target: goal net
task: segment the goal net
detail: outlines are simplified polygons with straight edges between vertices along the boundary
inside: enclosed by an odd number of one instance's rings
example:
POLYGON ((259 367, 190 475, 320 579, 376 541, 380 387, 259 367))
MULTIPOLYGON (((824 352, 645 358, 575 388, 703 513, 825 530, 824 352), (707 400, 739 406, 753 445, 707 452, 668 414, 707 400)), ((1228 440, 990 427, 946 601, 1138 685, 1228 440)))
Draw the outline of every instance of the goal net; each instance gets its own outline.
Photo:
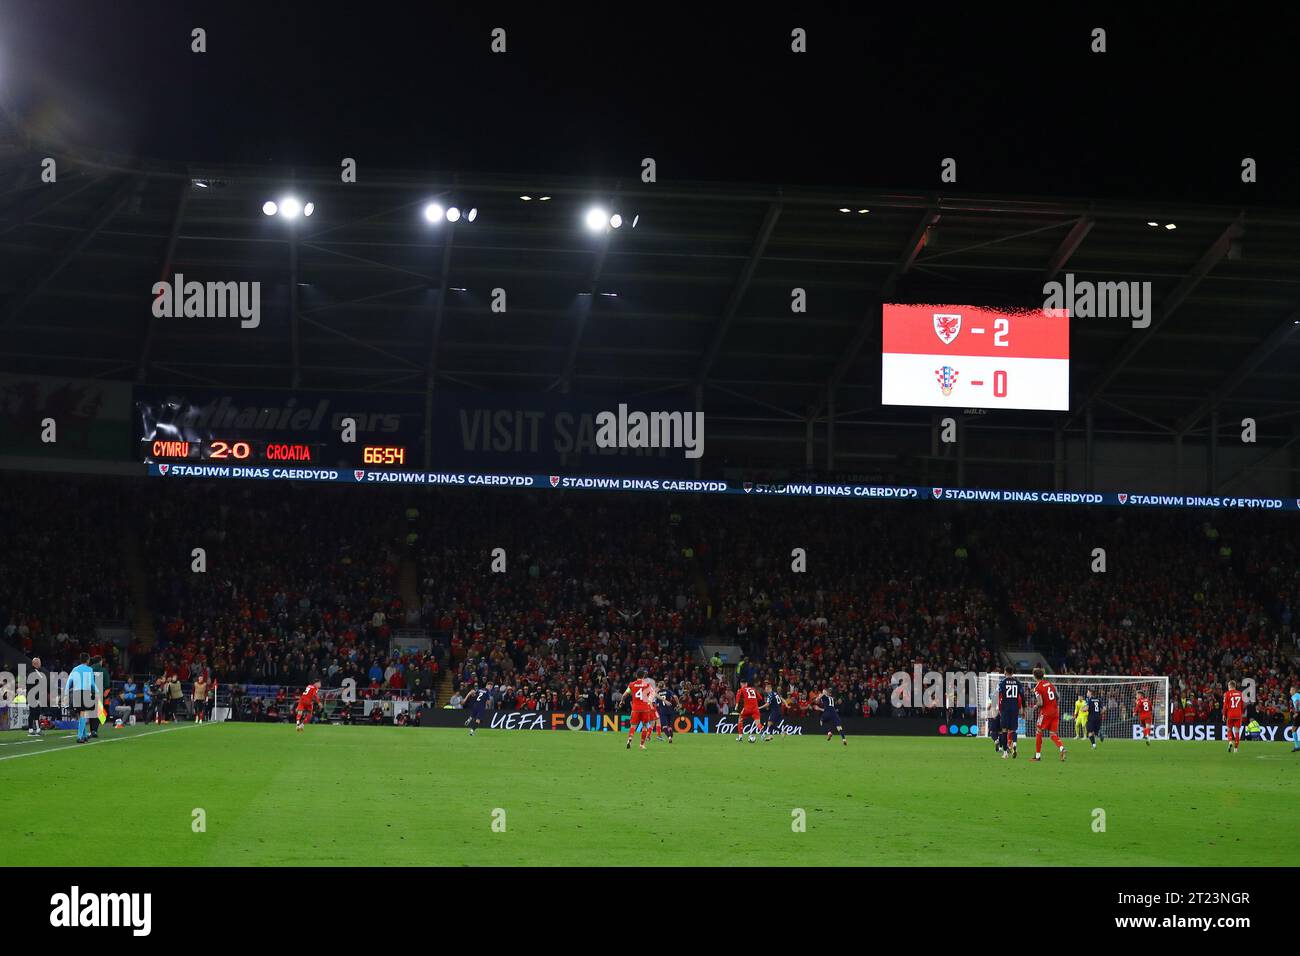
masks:
MULTIPOLYGON (((1048 674, 1045 678, 1056 687, 1059 697, 1057 734, 1064 739, 1084 733, 1082 724, 1076 732, 1076 706, 1089 692, 1101 702, 1101 736, 1108 739, 1138 739, 1141 735, 1140 723, 1136 713, 1136 699, 1139 692, 1151 700, 1154 723, 1153 737, 1167 740, 1169 716, 1169 678, 1156 676, 1048 674)), ((987 719, 996 712, 994 699, 1002 673, 986 672, 978 674, 977 699, 980 703, 981 727, 987 736, 987 719)), ((1036 681, 1031 674, 1017 673, 1016 677, 1024 686, 1027 700, 1023 701, 1018 735, 1035 734, 1039 709, 1032 693, 1036 681)))

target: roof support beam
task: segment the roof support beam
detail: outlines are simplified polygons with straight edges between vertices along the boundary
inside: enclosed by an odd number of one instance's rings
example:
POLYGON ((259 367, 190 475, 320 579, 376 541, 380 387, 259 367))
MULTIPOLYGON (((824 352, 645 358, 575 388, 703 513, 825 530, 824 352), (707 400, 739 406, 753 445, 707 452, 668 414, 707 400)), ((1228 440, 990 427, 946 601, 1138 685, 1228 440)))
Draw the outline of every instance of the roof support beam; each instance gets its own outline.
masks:
POLYGON ((1231 244, 1243 234, 1244 228, 1240 217, 1227 226, 1213 244, 1205 251, 1192 269, 1162 302, 1144 335, 1129 335, 1126 344, 1095 377, 1080 400, 1075 402, 1075 409, 1088 407, 1168 321, 1213 268, 1227 256, 1231 244))
POLYGON ((433 468, 432 428, 433 410, 433 396, 438 373, 438 353, 445 308, 455 228, 455 223, 447 222, 439 272, 439 282, 434 303, 429 342, 429 351, 425 380, 424 465, 426 469, 433 468))
POLYGON ((564 366, 560 376, 556 383, 561 392, 568 392, 573 378, 582 337, 587 323, 594 306, 600 280, 607 257, 611 240, 611 233, 607 230, 600 243, 588 276, 585 293, 578 296, 576 324, 570 341, 564 366))
POLYGON ((434 305, 431 328, 429 357, 427 365, 428 388, 432 390, 437 374, 437 363, 441 329, 444 320, 447 289, 455 229, 455 223, 447 223, 439 273, 439 283, 434 305))
POLYGON ((1173 434, 1175 430, 1168 425, 1134 411, 1121 405, 1116 402, 1109 399, 1098 399, 1099 403, 1105 405, 1133 418, 1153 426, 1161 431, 1173 434))
MULTIPOLYGON (((168 239, 165 249, 160 270, 160 282, 170 283, 173 260, 181 225, 191 189, 188 183, 181 183, 179 188, 168 239)), ((147 377, 149 362, 158 321, 151 308, 145 320, 145 327, 140 346, 136 376, 136 383, 144 383, 147 377)))
POLYGON ((1227 478, 1218 483, 1219 488, 1226 488, 1233 485, 1242 478, 1253 473, 1275 457, 1300 441, 1300 431, 1284 442, 1266 451, 1254 461, 1240 469, 1227 478))
POLYGON ((125 203, 139 182, 137 177, 124 179, 97 211, 87 229, 75 235, 47 265, 32 275, 27 282, 16 290, 0 316, 0 327, 7 325, 89 244, 125 203))
MULTIPOLYGON (((899 258, 882 284, 880 292, 880 302, 888 299, 894 292, 901 277, 907 274, 928 242, 931 228, 941 219, 936 202, 926 210, 916 226, 899 258)), ((877 303, 873 302, 860 322, 853 339, 829 377, 825 393, 818 397, 813 409, 813 417, 820 415, 821 409, 832 391, 837 388, 867 343, 879 329, 880 318, 876 310, 877 303)))
POLYGON ((78 170, 69 170, 59 184, 67 188, 51 188, 51 184, 37 185, 30 186, 26 197, 14 203, 11 211, 7 210, 0 223, 7 223, 0 231, 0 237, 31 222, 35 217, 52 209, 73 198, 88 188, 102 181, 102 178, 85 175, 78 176, 78 170))
POLYGON ((1048 282, 1052 280, 1068 262, 1095 224, 1095 220, 1089 216, 1081 216, 1075 222, 1053 255, 1044 274, 1043 281, 1048 282))
POLYGON ((1238 387, 1283 344, 1300 328, 1300 308, 1285 318, 1271 334, 1259 343, 1234 370, 1225 377, 1221 384, 1202 401, 1190 414, 1179 423, 1177 430, 1180 435, 1185 434, 1212 410, 1217 408, 1229 394, 1238 387))
POLYGON ((702 383, 706 380, 740 304, 747 291, 781 213, 782 207, 779 201, 769 204, 762 224, 751 248, 750 253, 732 290, 695 376, 696 383, 702 383))
POLYGON ((300 315, 307 316, 322 312, 351 307, 389 297, 426 289, 430 283, 426 282, 417 285, 413 285, 369 294, 344 301, 329 303, 300 311, 300 315))
POLYGON ((300 335, 298 307, 298 241, 296 233, 291 231, 289 239, 289 307, 291 358, 292 367, 291 387, 297 389, 301 382, 300 345, 300 335))

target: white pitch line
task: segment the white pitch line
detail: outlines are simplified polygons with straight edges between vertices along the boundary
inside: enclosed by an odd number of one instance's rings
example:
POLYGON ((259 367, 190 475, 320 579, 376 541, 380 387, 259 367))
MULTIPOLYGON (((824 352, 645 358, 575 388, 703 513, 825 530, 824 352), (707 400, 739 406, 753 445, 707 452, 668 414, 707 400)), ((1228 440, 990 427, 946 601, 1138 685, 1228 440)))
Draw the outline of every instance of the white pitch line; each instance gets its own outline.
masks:
MULTIPOLYGON (((134 740, 149 736, 188 728, 201 725, 195 724, 190 724, 178 727, 169 727, 164 729, 146 732, 124 737, 100 738, 95 742, 102 744, 134 740)), ((0 757, 0 761, 16 759, 38 755, 80 749, 77 744, 72 744, 35 751, 24 752, 0 757)))
POLYGON ((25 736, 24 738, 0 742, 0 746, 11 746, 36 743, 45 740, 60 740, 75 737, 75 733, 66 734, 52 735, 48 737, 25 736))

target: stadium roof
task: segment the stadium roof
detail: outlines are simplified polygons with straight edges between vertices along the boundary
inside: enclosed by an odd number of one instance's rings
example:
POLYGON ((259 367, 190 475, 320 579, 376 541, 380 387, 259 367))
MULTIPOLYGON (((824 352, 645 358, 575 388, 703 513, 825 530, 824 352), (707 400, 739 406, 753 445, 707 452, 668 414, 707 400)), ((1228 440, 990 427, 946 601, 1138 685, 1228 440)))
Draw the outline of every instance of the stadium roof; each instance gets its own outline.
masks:
POLYGON ((1150 329, 1135 329, 1121 319, 1075 319, 1071 332, 1072 421, 1091 405, 1096 428, 1194 434, 1217 403, 1281 417, 1299 410, 1300 211, 871 190, 419 173, 360 168, 356 184, 343 184, 336 169, 193 167, 104 159, 60 158, 57 186, 39 181, 40 151, 13 145, 0 158, 0 287, 0 370, 110 378, 153 383, 412 391, 436 388, 642 393, 701 385, 709 413, 796 422, 821 413, 831 396, 838 414, 929 421, 925 410, 879 410, 879 305, 887 300, 1041 305, 1043 281, 1066 272, 1097 281, 1151 281, 1156 307, 1150 329), (151 286, 177 273, 203 281, 260 280, 263 318, 259 329, 242 330, 236 321, 150 318, 151 286), (291 193, 316 204, 315 216, 290 223, 261 214, 262 203, 291 193), (478 209, 476 222, 430 226, 421 211, 431 199, 478 209), (585 229, 582 215, 595 203, 630 221, 599 236, 585 229), (791 312, 791 289, 807 290, 807 313, 791 312), (506 290, 506 312, 492 312, 492 289, 506 290))

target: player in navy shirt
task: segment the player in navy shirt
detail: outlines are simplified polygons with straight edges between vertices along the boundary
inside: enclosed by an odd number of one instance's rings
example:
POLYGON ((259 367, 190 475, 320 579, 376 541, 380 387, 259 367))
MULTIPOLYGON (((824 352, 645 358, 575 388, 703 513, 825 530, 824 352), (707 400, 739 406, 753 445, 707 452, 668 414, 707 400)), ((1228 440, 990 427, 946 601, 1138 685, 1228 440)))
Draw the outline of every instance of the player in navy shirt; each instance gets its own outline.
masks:
POLYGON ((773 690, 771 682, 765 682, 765 700, 760 706, 760 710, 767 710, 767 716, 763 731, 763 740, 765 741, 779 732, 779 726, 781 722, 783 701, 779 694, 773 690))
POLYGON ((657 693, 655 702, 659 720, 659 730, 658 739, 662 739, 666 736, 668 743, 672 744, 674 735, 673 723, 676 718, 680 700, 678 693, 667 682, 657 693))
POLYGON ((1087 717, 1086 732, 1091 744, 1092 749, 1096 749, 1099 738, 1102 734, 1101 721, 1103 708, 1100 700, 1090 687, 1085 693, 1085 702, 1087 706, 1087 717))
POLYGON ((820 723, 826 729, 828 742, 833 739, 833 732, 838 731, 845 746, 848 746, 841 720, 835 707, 834 700, 831 695, 829 687, 823 689, 822 693, 812 707, 821 713, 820 723))
POLYGON ((1013 669, 1008 665, 998 686, 997 699, 999 706, 999 725, 1005 740, 1003 755, 1004 760, 1009 755, 1013 758, 1017 757, 1017 734, 1021 703, 1024 698, 1024 687, 1015 677, 1013 669))
POLYGON ((988 717, 988 735, 995 740, 995 753, 1002 753, 1005 749, 1003 736, 1001 730, 999 705, 994 697, 990 696, 986 704, 988 717))
POLYGON ((489 682, 485 688, 474 688, 467 695, 462 706, 471 709, 471 715, 466 721, 464 725, 470 728, 470 736, 473 736, 477 727, 481 725, 487 703, 495 698, 493 684, 489 682))

